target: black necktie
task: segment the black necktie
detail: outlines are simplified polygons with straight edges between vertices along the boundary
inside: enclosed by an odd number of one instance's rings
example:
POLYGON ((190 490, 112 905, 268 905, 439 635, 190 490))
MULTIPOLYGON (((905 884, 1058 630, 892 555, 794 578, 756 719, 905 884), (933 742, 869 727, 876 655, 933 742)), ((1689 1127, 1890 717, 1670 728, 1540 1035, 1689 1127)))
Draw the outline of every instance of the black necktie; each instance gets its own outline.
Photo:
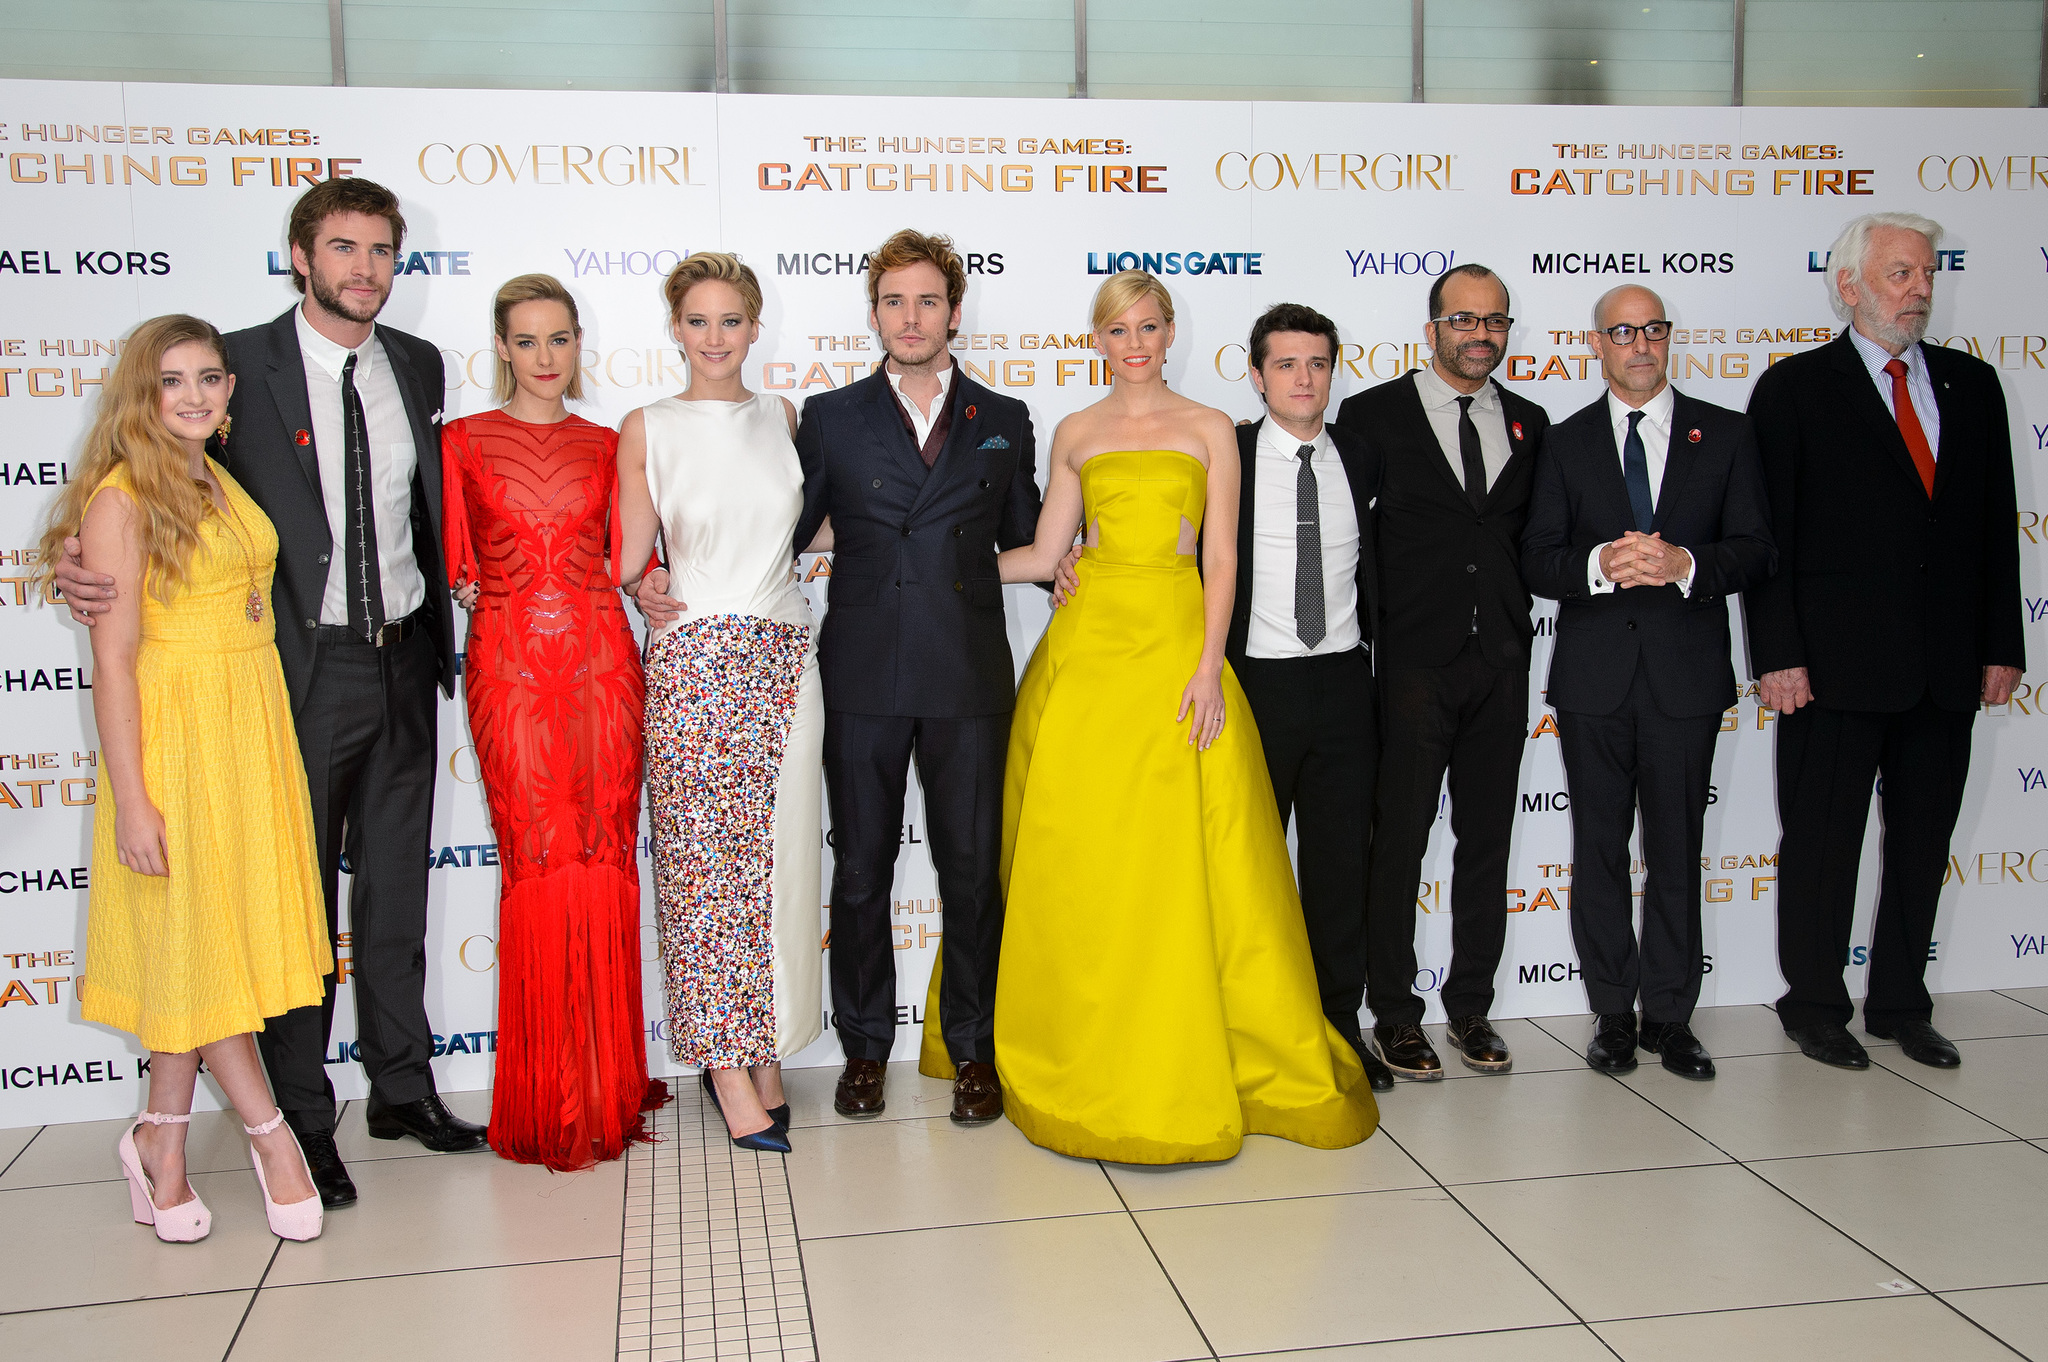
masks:
POLYGON ((1473 509, 1477 512, 1483 509, 1487 491, 1487 481, 1479 433, 1469 413, 1475 398, 1471 396, 1459 396, 1457 401, 1460 408, 1459 427, 1459 442, 1465 489, 1473 509))
POLYGON ((354 380, 358 357, 353 351, 343 365, 341 380, 342 411, 345 436, 346 519, 344 552, 348 597, 348 623, 350 630, 373 642, 385 621, 365 414, 354 380))
POLYGON ((1302 443, 1296 453, 1302 464, 1297 478, 1297 525, 1295 599, 1296 633, 1303 645, 1312 649, 1323 640, 1327 632, 1320 525, 1318 483, 1310 463, 1316 447, 1302 443))
POLYGON ((1637 531, 1646 534, 1651 532, 1654 520, 1654 506, 1648 475, 1645 445, 1639 433, 1639 425, 1645 413, 1636 410, 1628 415, 1628 429, 1623 446, 1624 477, 1637 531))

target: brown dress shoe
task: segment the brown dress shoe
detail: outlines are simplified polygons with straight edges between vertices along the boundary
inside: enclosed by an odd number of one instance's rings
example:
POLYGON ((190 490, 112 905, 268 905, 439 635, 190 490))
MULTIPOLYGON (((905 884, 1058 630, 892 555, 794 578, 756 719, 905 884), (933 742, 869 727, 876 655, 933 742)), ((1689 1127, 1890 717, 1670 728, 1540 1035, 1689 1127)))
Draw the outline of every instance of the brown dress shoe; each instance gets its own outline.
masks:
POLYGON ((1420 1027, 1412 1024, 1375 1025, 1374 1039, 1383 1061, 1397 1077, 1412 1081, 1438 1080, 1443 1076, 1440 1060, 1420 1027))
POLYGON ((980 1125, 996 1120, 1003 1115, 1002 1091, 994 1064, 963 1060, 957 1064, 957 1074, 953 1089, 952 1122, 963 1125, 980 1125))
POLYGON ((1448 1019, 1447 1041, 1459 1054, 1466 1067, 1480 1073, 1505 1073, 1511 1069, 1512 1061, 1510 1053, 1503 1040, 1484 1016, 1467 1016, 1448 1019))
POLYGON ((873 1117, 882 1113, 885 1107, 884 1092, 885 1065, 882 1061, 854 1058, 847 1060, 835 1088, 834 1107, 838 1114, 851 1118, 873 1117))

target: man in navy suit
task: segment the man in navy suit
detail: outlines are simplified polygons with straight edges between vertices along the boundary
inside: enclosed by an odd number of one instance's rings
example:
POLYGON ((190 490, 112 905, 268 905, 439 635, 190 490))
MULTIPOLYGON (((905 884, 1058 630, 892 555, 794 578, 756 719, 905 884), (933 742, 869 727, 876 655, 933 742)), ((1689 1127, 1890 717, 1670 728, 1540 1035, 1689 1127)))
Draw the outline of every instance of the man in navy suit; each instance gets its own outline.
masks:
POLYGON ((1713 1061, 1688 1027, 1703 976, 1700 859, 1714 750, 1724 711, 1736 701, 1727 597, 1765 581, 1776 562, 1756 441, 1745 416, 1681 394, 1667 382, 1671 324, 1656 293, 1626 284, 1603 295, 1594 308, 1591 338, 1609 388, 1599 400, 1550 429, 1537 463, 1522 551, 1523 578, 1532 593, 1561 601, 1546 699, 1557 715, 1574 832, 1572 930, 1597 1024, 1587 1063, 1608 1073, 1634 1070, 1638 1043, 1683 1078, 1712 1079, 1713 1061), (1639 807, 1646 869, 1640 950, 1634 926, 1629 847, 1639 807))
POLYGON ((871 377, 807 401, 795 440, 805 473, 805 507, 794 542, 806 545, 829 513, 836 556, 818 648, 827 718, 824 759, 835 854, 830 910, 832 999, 845 1060, 834 1103, 843 1116, 872 1116, 884 1107, 883 1076, 898 1025, 891 900, 909 765, 914 756, 925 797, 929 844, 945 914, 936 1022, 947 1055, 926 1055, 926 1071, 954 1069, 953 1120, 978 1125, 1001 1116, 1002 1100, 993 1060, 993 1009, 1003 914, 999 867, 1004 775, 1015 680, 995 553, 1032 542, 1040 510, 1033 430, 1026 405, 973 382, 950 359, 948 343, 960 326, 966 268, 948 239, 905 229, 871 253, 867 279, 873 325, 889 358, 871 377))

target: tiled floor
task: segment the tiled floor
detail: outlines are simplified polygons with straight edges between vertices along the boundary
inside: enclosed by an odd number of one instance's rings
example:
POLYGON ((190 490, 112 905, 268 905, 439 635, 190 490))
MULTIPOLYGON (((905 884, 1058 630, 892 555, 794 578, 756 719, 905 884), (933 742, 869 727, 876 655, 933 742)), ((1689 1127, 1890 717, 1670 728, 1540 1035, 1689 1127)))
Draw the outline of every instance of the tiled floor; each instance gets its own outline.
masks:
MULTIPOLYGON (((1960 1043, 1962 1070, 1932 1072, 1876 1041, 1869 1073, 1834 1072, 1802 1058, 1764 1007, 1712 1009, 1696 1020, 1721 1069, 1714 1084, 1684 1083, 1651 1064, 1617 1082, 1579 1061, 1589 1018, 1505 1023, 1517 1073, 1398 1088, 1383 1099, 1383 1133, 1355 1149, 1327 1153, 1255 1136, 1230 1164, 1157 1169, 1076 1161, 1033 1148, 1008 1124, 963 1131, 946 1120, 948 1089, 893 1065, 885 1116, 856 1124, 831 1112, 831 1070, 792 1071, 793 1156, 736 1152, 692 1083, 660 1117, 660 1141, 607 1168, 573 1176, 367 1139, 358 1106, 345 1111, 339 1142, 364 1195, 312 1245, 281 1245, 265 1232, 245 1148, 227 1115, 194 1120, 191 1161, 217 1227, 204 1245, 164 1247, 130 1221, 111 1153, 119 1122, 0 1132, 0 1334, 8 1357, 347 1360, 390 1352, 460 1361, 743 1358, 798 1362, 1049 1359, 1064 1362, 1286 1357, 1296 1362, 1719 1362, 2048 1357, 2048 989, 1940 997, 1935 1021, 1960 1043)), ((476 1119, 488 1095, 460 1094, 450 1104, 476 1119)))

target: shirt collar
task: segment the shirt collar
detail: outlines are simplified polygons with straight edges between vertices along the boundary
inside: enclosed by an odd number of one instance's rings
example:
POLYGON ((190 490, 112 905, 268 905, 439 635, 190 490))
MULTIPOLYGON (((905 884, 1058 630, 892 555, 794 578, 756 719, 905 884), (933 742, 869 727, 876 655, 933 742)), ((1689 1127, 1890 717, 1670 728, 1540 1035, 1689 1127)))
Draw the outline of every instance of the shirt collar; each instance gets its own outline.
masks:
MULTIPOLYGON (((1433 365, 1426 365, 1417 372, 1417 390, 1426 411, 1454 405, 1458 398, 1467 396, 1449 385, 1435 371, 1433 365)), ((1473 396, 1473 407, 1490 412, 1498 408, 1497 385, 1489 379, 1473 396)))
MULTIPOLYGON (((951 383, 956 367, 949 359, 948 365, 938 373, 939 389, 939 399, 942 404, 949 396, 951 383)), ((903 375, 887 367, 885 362, 884 371, 893 392, 900 402, 903 398, 902 389, 903 375)), ((934 415, 938 407, 933 407, 934 415)))
POLYGON ((1658 394, 1640 408, 1632 408, 1618 398, 1610 388, 1607 397, 1611 424, 1619 431, 1625 430, 1628 415, 1635 410, 1643 411, 1645 424, 1661 429, 1669 429, 1675 402, 1675 388, 1668 381, 1658 394))
MULTIPOLYGON (((374 363, 375 348, 368 340, 354 350, 340 345, 316 331, 308 320, 303 306, 294 309, 294 318, 302 355, 306 361, 315 364, 335 382, 339 382, 348 355, 359 354, 358 373, 362 372, 374 363)), ((374 323, 370 340, 375 338, 374 323)))
MULTIPOLYGON (((1867 337, 1852 325, 1847 329, 1850 339, 1874 380, 1883 375, 1886 382, 1885 367, 1894 357, 1881 345, 1867 337)), ((1922 371, 1924 361, 1919 344, 1908 345, 1897 358, 1903 360, 1910 376, 1918 377, 1922 371)))
POLYGON ((1291 461, 1298 459, 1298 450, 1303 443, 1309 443, 1315 450, 1314 458, 1323 458, 1332 451, 1332 443, 1326 421, 1313 440, 1304 442, 1285 430, 1269 416, 1261 424, 1258 444, 1259 448, 1291 461))

